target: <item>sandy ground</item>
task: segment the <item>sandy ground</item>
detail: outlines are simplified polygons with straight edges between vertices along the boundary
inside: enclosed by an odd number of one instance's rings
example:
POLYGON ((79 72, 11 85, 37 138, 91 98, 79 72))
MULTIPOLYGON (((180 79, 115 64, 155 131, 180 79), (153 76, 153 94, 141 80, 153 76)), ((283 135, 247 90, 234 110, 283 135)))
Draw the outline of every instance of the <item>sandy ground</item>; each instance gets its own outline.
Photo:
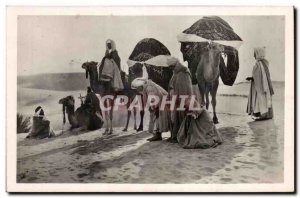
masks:
MULTIPOLYGON (((152 135, 146 132, 135 132, 132 128, 132 123, 129 132, 122 132, 120 127, 115 127, 113 136, 103 136, 104 129, 94 131, 77 133, 66 131, 58 137, 41 140, 28 140, 23 138, 28 134, 18 134, 17 161, 17 181, 24 183, 75 183, 79 182, 88 183, 197 183, 278 183, 283 182, 283 155, 284 109, 283 95, 277 94, 273 101, 275 116, 273 120, 254 122, 245 113, 247 98, 240 96, 218 96, 218 115, 220 123, 217 127, 224 139, 224 143, 216 148, 202 150, 198 149, 190 150, 183 149, 176 144, 172 144, 165 141, 151 142, 145 141, 152 135)), ((57 98, 64 96, 67 93, 50 91, 47 96, 46 90, 18 89, 18 111, 30 115, 34 105, 41 101, 49 109, 48 113, 58 134, 61 129, 61 108, 57 103, 57 98), (39 102, 32 102, 35 98, 39 102)), ((274 93, 284 93, 284 89, 276 87, 274 93)), ((164 133, 164 139, 168 138, 170 133, 164 133)), ((227 92, 220 90, 220 94, 227 92)), ((124 117, 124 114, 115 116, 124 117)))

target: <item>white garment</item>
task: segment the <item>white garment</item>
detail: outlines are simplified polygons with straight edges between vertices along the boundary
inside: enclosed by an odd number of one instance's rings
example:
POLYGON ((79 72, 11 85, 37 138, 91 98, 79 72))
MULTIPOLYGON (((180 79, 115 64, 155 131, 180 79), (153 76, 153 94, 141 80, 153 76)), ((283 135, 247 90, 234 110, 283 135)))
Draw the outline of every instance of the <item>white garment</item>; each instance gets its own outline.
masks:
POLYGON ((267 79, 265 70, 261 62, 257 62, 259 63, 257 65, 256 63, 253 69, 253 73, 254 81, 252 81, 252 83, 250 91, 250 97, 252 97, 253 103, 252 102, 253 113, 257 113, 259 112, 262 114, 267 113, 270 107, 271 109, 272 105, 272 101, 269 86, 267 79), (261 87, 261 85, 257 85, 254 83, 257 83, 257 80, 255 80, 255 76, 256 76, 255 72, 259 72, 263 73, 261 75, 262 79, 263 80, 259 81, 263 83, 264 91, 263 89, 261 93, 256 87, 261 87))

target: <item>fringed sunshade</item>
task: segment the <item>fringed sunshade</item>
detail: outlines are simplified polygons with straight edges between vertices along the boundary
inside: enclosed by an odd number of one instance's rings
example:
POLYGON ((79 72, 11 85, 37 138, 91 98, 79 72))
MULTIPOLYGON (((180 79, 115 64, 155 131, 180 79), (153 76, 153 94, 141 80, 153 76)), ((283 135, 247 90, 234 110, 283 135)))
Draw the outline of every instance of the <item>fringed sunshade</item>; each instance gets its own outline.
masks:
POLYGON ((204 17, 193 24, 192 26, 185 30, 177 36, 178 41, 181 42, 207 42, 212 41, 220 44, 237 48, 242 44, 242 39, 237 35, 229 24, 218 16, 211 16, 209 17, 204 17))
POLYGON ((138 42, 130 56, 127 62, 129 67, 130 67, 137 63, 145 63, 149 65, 164 67, 167 67, 167 58, 171 55, 168 49, 159 41, 155 39, 151 38, 145 38, 138 42))

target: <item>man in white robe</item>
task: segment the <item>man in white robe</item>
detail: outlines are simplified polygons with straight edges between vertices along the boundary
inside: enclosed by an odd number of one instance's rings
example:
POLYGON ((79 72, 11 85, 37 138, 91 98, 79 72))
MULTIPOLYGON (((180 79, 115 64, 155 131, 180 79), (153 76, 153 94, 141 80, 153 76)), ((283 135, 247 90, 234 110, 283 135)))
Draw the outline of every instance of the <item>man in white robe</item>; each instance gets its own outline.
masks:
POLYGON ((262 120, 274 118, 273 117, 272 96, 274 93, 270 76, 269 67, 268 69, 269 64, 265 57, 265 48, 254 48, 254 56, 256 60, 256 64, 254 65, 252 73, 252 77, 249 77, 245 80, 251 80, 251 84, 250 91, 248 99, 247 112, 248 114, 253 116, 255 120, 262 120))
POLYGON ((152 96, 156 97, 158 100, 158 104, 149 106, 150 116, 149 125, 149 129, 148 131, 153 134, 153 137, 148 139, 148 141, 158 141, 162 140, 162 136, 161 133, 169 131, 170 127, 170 114, 168 109, 161 110, 160 107, 161 101, 162 103, 162 98, 167 96, 168 92, 158 85, 151 80, 146 80, 148 79, 141 77, 143 78, 138 78, 133 81, 132 84, 132 88, 133 88, 137 89, 142 88, 142 92, 144 101, 144 104, 147 104, 147 100, 152 96), (156 129, 154 133, 153 131, 155 125, 156 129))

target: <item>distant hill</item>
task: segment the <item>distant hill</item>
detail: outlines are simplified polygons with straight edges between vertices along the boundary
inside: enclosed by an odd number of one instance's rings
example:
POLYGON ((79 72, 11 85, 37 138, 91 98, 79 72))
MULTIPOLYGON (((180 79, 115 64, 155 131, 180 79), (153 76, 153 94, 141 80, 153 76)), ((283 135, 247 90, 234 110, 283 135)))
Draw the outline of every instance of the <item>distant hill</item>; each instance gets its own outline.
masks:
MULTIPOLYGON (((231 96, 246 97, 244 98, 248 97, 250 89, 250 82, 248 81, 245 81, 236 83, 232 86, 220 85, 217 94, 223 96, 231 96)), ((275 94, 274 96, 275 98, 281 95, 284 95, 285 83, 286 82, 280 81, 272 81, 272 83, 274 90, 275 94)))
POLYGON ((89 79, 84 78, 86 77, 84 72, 80 73, 53 73, 41 74, 25 76, 18 76, 17 81, 18 86, 29 88, 49 90, 64 91, 85 90, 88 85, 89 87, 89 79))
MULTIPOLYGON (((284 86, 285 84, 285 82, 283 81, 272 81, 273 86, 284 86)), ((250 84, 250 81, 243 81, 235 83, 235 85, 244 84, 250 84)))

